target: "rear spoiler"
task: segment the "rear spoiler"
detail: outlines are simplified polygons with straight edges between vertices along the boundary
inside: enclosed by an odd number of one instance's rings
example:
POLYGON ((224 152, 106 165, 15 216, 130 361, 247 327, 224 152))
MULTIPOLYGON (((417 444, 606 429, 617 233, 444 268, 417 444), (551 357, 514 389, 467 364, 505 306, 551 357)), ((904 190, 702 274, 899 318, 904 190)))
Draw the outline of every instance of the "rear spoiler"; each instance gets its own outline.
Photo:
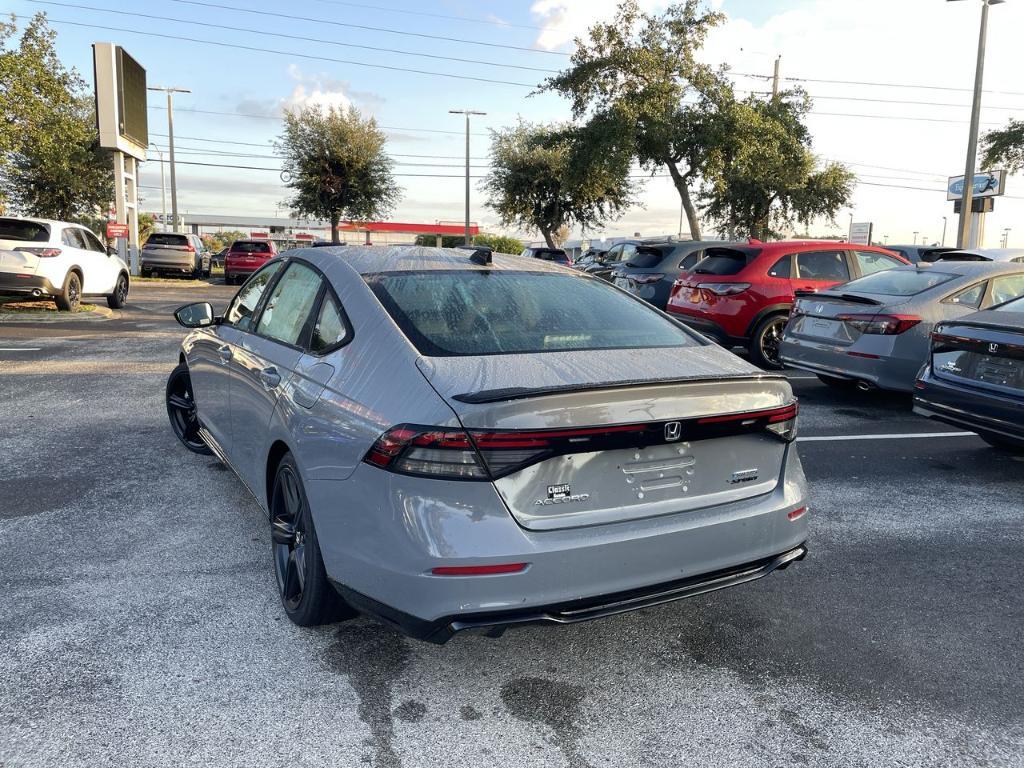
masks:
POLYGON ((644 379, 586 384, 559 385, 548 387, 516 387, 489 389, 471 393, 464 393, 452 396, 453 400, 469 404, 483 404, 569 393, 648 386, 676 385, 708 381, 757 380, 769 379, 774 380, 786 380, 785 376, 781 374, 762 373, 764 374, 743 374, 734 376, 657 379, 644 379))
POLYGON ((797 290, 794 293, 797 298, 807 298, 812 296, 823 301, 839 301, 876 306, 882 305, 883 302, 864 296, 853 294, 840 294, 825 292, 820 292, 805 290, 797 290))

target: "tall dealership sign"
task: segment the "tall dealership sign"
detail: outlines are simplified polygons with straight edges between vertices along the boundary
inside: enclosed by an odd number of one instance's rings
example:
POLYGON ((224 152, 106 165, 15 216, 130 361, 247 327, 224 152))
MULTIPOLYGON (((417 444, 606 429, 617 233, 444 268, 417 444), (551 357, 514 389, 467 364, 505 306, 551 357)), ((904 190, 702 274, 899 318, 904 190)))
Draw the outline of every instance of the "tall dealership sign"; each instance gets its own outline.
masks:
MULTIPOLYGON (((117 245, 120 256, 130 263, 133 276, 139 274, 138 187, 138 162, 146 160, 146 153, 149 143, 148 134, 146 70, 122 48, 111 43, 94 43, 93 48, 94 75, 97 125, 101 147, 112 150, 114 157, 116 223, 127 226, 127 238, 118 237, 117 245)), ((124 228, 115 228, 115 232, 124 232, 124 228)))
MULTIPOLYGON (((1005 169, 975 173, 971 187, 971 222, 969 240, 964 247, 971 248, 981 248, 984 244, 984 236, 985 214, 994 210, 994 197, 1005 195, 1006 175, 1005 169)), ((966 186, 964 175, 949 177, 947 185, 947 200, 954 201, 954 214, 960 214, 966 186)))

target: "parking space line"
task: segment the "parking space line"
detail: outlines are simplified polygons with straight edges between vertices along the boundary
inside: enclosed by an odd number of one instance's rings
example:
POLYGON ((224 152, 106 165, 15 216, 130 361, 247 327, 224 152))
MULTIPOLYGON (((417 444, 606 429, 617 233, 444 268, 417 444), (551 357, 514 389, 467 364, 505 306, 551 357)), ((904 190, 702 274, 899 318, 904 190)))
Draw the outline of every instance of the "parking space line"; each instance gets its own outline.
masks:
POLYGON ((797 437, 797 442, 855 441, 862 440, 914 439, 957 437, 977 437, 974 432, 955 432, 914 433, 892 434, 846 435, 797 437))
POLYGON ((26 352, 41 351, 42 348, 31 348, 25 347, 23 348, 0 348, 0 352, 26 352))

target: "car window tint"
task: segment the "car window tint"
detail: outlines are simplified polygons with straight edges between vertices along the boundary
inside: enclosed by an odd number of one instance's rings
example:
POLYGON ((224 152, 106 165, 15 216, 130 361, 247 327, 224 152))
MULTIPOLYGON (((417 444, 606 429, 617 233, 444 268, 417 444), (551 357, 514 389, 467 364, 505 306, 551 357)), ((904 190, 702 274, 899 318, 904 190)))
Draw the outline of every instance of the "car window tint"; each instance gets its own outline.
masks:
POLYGON ((231 252, 238 253, 249 253, 268 254, 272 252, 269 244, 264 242, 235 242, 231 247, 231 252))
POLYGON ((797 254, 797 273, 799 278, 804 279, 845 282, 850 279, 844 251, 832 250, 827 251, 814 251, 797 254))
POLYGON ((1000 304, 1024 295, 1024 274, 998 276, 991 280, 991 304, 1000 304))
POLYGON ((876 252, 856 251, 854 254, 860 270, 863 276, 893 268, 903 263, 891 257, 876 252))
POLYGON ((985 290, 986 282, 982 281, 959 292, 945 300, 949 303, 961 305, 976 308, 980 306, 985 290))
POLYGON ((843 286, 843 291, 896 296, 908 296, 917 294, 953 280, 959 276, 953 274, 940 272, 929 269, 917 269, 907 266, 900 268, 879 272, 852 281, 843 286))
POLYGON ((145 245, 174 246, 184 247, 189 245, 188 237, 182 234, 168 233, 152 233, 148 239, 145 245))
POLYGON ((281 262, 274 262, 257 271, 245 284, 235 297, 225 316, 225 322, 233 325, 242 330, 250 330, 252 317, 267 286, 281 267, 281 262))
POLYGON ((81 235, 83 236, 86 243, 86 247, 90 250, 106 254, 106 249, 100 242, 93 232, 86 230, 80 230, 81 235))
POLYGON ((681 260, 678 266, 680 270, 689 270, 703 258, 703 251, 696 251, 688 254, 681 260))
POLYGON ((698 345, 698 341, 656 311, 602 281, 568 274, 465 270, 385 274, 367 277, 367 282, 397 324, 422 354, 430 356, 447 356, 553 352, 591 349, 677 347, 698 345))
POLYGON ((310 348, 313 352, 320 353, 345 341, 348 335, 347 329, 338 306, 331 295, 327 293, 324 298, 317 318, 313 327, 310 342, 310 348))
POLYGON ((298 344, 313 307, 322 284, 321 278, 313 269, 301 263, 292 263, 275 285, 261 313, 256 330, 257 333, 293 346, 298 344))
POLYGON ((787 279, 791 277, 792 271, 792 255, 787 254, 776 261, 774 265, 768 270, 768 275, 774 277, 787 279))
POLYGON ((701 261, 693 270, 693 274, 707 274, 724 276, 737 274, 742 271, 759 252, 739 249, 712 248, 707 250, 707 257, 701 261))
POLYGON ((650 269, 658 266, 665 256, 665 252, 661 249, 646 247, 639 247, 627 262, 627 266, 641 269, 650 269))
POLYGON ((9 218, 0 218, 0 240, 12 240, 32 242, 48 242, 50 235, 49 226, 39 223, 9 218))

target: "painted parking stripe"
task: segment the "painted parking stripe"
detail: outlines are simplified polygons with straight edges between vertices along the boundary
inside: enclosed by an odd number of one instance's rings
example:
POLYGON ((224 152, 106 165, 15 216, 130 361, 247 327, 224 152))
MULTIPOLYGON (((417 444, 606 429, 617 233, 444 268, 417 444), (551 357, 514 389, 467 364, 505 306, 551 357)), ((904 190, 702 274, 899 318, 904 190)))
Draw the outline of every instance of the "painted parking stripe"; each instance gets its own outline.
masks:
POLYGON ((914 439, 961 437, 977 437, 974 432, 934 432, 929 433, 880 434, 858 435, 811 436, 797 438, 798 442, 857 441, 862 440, 914 439))
POLYGON ((42 348, 26 348, 0 348, 0 352, 26 352, 41 351, 42 348))

